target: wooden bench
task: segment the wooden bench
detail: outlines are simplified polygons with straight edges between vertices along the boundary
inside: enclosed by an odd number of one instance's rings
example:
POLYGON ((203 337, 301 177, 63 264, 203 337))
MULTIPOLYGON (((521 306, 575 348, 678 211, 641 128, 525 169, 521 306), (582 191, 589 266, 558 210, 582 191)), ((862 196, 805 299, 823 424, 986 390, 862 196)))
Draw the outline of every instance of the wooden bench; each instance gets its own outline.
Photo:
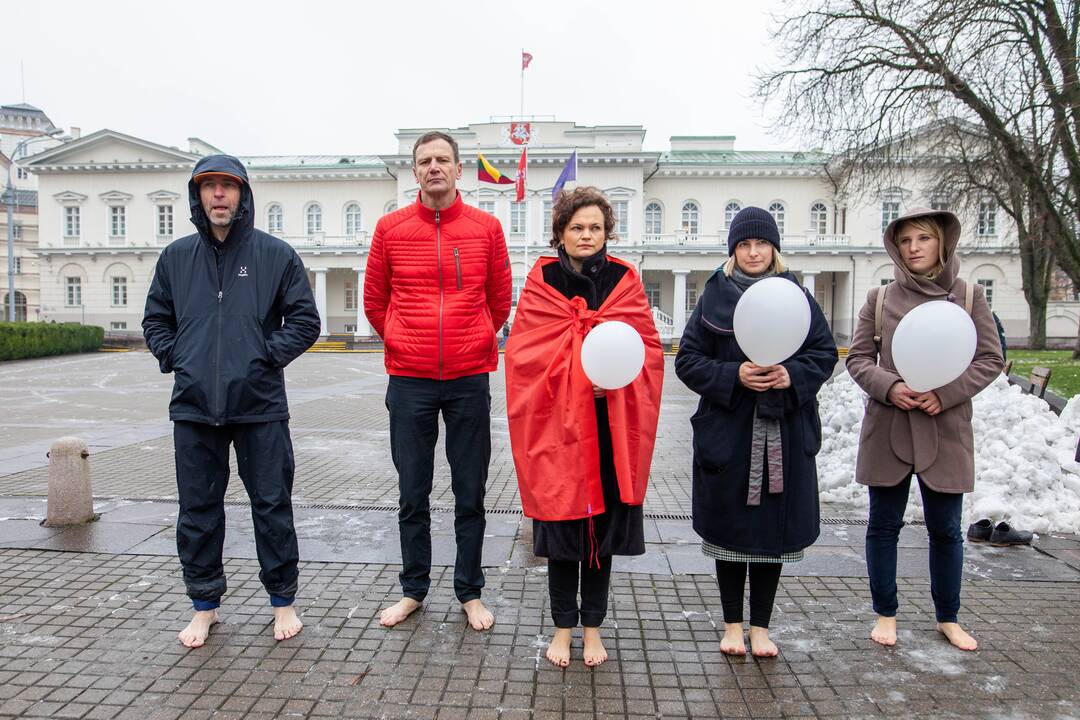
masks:
POLYGON ((1043 398, 1047 388, 1051 375, 1051 368, 1037 366, 1032 368, 1029 378, 1030 386, 1030 393, 1036 397, 1043 398))

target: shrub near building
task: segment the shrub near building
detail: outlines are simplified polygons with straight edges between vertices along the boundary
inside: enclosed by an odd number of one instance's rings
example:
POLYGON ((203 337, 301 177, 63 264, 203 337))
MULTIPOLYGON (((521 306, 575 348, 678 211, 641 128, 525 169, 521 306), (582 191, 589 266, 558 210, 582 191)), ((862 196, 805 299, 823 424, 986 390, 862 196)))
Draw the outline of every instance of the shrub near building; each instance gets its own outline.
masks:
POLYGON ((76 323, 52 324, 54 323, 0 322, 0 361, 83 352, 92 352, 98 350, 103 343, 104 329, 97 326, 86 326, 76 323))

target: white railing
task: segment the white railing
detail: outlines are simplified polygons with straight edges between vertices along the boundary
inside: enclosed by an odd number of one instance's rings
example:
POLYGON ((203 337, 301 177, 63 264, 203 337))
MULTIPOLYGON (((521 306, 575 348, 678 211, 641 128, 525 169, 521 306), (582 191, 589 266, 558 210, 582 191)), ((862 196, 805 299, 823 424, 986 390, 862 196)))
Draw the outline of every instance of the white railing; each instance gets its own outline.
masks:
POLYGON ((320 234, 297 236, 278 236, 294 247, 303 249, 326 248, 361 248, 369 245, 368 233, 365 231, 357 234, 340 236, 320 234))
POLYGON ((170 243, 173 239, 173 235, 170 234, 166 235, 160 235, 156 235, 156 241, 158 245, 166 245, 170 243))
POLYGON ((665 313, 659 308, 655 306, 651 308, 655 325, 661 340, 669 340, 673 337, 674 331, 674 325, 673 318, 669 315, 665 313))

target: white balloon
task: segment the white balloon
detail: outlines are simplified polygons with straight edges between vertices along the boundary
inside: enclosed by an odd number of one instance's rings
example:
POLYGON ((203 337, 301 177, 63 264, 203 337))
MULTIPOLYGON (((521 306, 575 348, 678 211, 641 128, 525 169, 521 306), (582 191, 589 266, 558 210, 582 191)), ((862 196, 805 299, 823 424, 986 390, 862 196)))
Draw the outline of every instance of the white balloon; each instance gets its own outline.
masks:
POLYGON ((897 371, 909 387, 918 392, 925 392, 939 388, 958 378, 969 366, 976 350, 977 332, 971 317, 961 306, 947 301, 933 301, 921 304, 907 313, 898 324, 892 338, 892 358, 897 371))
POLYGON ((769 366, 777 364, 789 358, 801 347, 809 332, 811 319, 810 307, 805 292, 801 287, 787 279, 779 277, 770 277, 754 283, 740 298, 734 311, 733 327, 736 340, 743 353, 754 363, 760 366, 769 366))
POLYGON ((601 388, 613 390, 626 386, 638 376, 644 364, 645 356, 645 347, 640 334, 629 324, 619 321, 607 321, 599 324, 592 328, 583 341, 581 352, 581 360, 584 371, 592 383, 601 388))

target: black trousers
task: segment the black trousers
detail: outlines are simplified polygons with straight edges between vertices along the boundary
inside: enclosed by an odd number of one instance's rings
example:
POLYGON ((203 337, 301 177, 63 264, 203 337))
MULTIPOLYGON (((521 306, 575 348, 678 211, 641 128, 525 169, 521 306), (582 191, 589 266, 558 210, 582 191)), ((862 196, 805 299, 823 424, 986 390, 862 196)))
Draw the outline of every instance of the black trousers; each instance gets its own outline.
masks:
POLYGON ((716 560, 716 569, 725 623, 742 623, 744 618, 743 611, 745 581, 749 568, 750 586, 749 598, 750 610, 750 625, 768 629, 783 563, 752 562, 733 562, 716 560))
POLYGON ((588 562, 548 560, 549 593, 552 616, 557 628, 572 628, 577 626, 579 621, 583 627, 600 627, 606 616, 612 561, 611 555, 599 559, 600 568, 590 567, 588 562), (578 606, 579 567, 580 571, 580 611, 578 606))
POLYGON ((272 597, 290 600, 297 593, 299 556, 291 500, 294 472, 294 458, 287 420, 271 422, 218 426, 182 421, 174 422, 174 444, 179 503, 177 527, 177 546, 188 596, 196 601, 218 601, 227 589, 222 559, 225 528, 224 500, 229 480, 229 447, 235 445, 238 471, 250 499, 261 582, 272 597))
POLYGON ((455 499, 455 527, 456 549, 454 588, 458 601, 465 602, 480 597, 485 578, 481 567, 483 538, 486 525, 484 502, 491 450, 489 376, 485 373, 446 381, 396 376, 390 376, 386 400, 390 416, 390 437, 392 458, 399 476, 399 529, 403 567, 399 577, 404 595, 421 602, 429 591, 431 562, 430 495, 432 490, 435 447, 439 432, 438 418, 441 411, 446 428, 446 452, 451 471, 451 484, 455 499))

